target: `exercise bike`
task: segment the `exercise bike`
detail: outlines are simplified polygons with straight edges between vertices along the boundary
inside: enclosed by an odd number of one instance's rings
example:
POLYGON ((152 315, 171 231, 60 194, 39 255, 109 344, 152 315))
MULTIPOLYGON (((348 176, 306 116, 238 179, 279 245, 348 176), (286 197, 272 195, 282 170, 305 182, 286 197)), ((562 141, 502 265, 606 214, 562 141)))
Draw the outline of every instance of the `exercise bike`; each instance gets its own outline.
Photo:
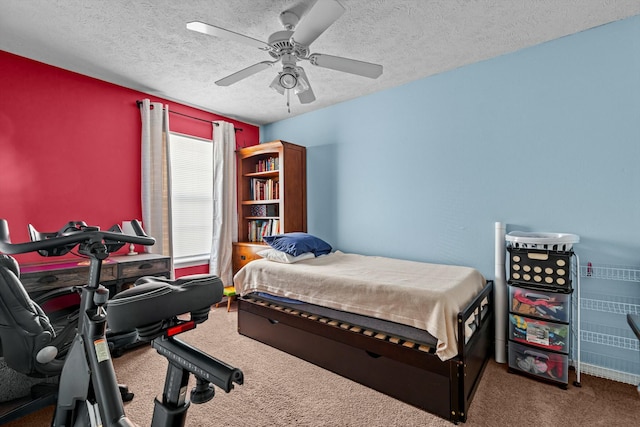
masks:
MULTIPOLYGON (((183 426, 190 403, 205 403, 215 396, 214 385, 227 392, 244 382, 243 372, 175 338, 178 334, 193 329, 199 324, 207 320, 210 307, 222 299, 223 285, 218 277, 211 275, 195 275, 173 280, 155 277, 145 277, 137 281, 135 286, 119 293, 109 300, 109 291, 99 283, 102 261, 126 244, 154 245, 155 239, 146 235, 137 221, 132 222, 136 235, 125 235, 117 224, 105 231, 80 221, 71 222, 57 233, 40 233, 29 225, 31 242, 11 243, 7 221, 0 218, 0 253, 15 254, 37 251, 43 256, 62 256, 77 247, 79 253, 90 259, 88 285, 79 288, 81 298, 77 332, 63 363, 59 381, 57 401, 52 427, 97 426, 135 426, 124 413, 122 387, 118 386, 105 333, 107 325, 115 333, 137 330, 140 339, 151 341, 151 346, 169 360, 162 397, 155 399, 152 423, 154 427, 183 426), (188 400, 186 393, 189 378, 192 373, 197 380, 188 400)), ((18 278, 17 263, 5 260, 0 265, 0 283, 17 289, 18 299, 27 298, 26 304, 21 300, 18 315, 26 315, 28 325, 25 332, 0 326, 6 360, 17 359, 20 351, 30 351, 27 362, 36 371, 53 373, 61 361, 56 359, 57 349, 49 344, 53 337, 45 314, 30 301, 18 278)))

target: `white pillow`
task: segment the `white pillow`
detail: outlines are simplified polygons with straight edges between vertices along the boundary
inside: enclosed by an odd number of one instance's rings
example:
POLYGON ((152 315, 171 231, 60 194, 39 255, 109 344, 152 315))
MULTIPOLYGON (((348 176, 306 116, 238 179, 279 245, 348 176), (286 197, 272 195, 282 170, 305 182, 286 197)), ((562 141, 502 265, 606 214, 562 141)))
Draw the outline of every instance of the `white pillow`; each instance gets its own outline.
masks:
POLYGON ((314 258, 315 256, 313 252, 309 252, 303 253, 297 256, 293 256, 285 252, 279 250, 273 249, 266 249, 261 251, 257 252, 257 254, 271 261, 290 264, 300 261, 308 259, 314 258))

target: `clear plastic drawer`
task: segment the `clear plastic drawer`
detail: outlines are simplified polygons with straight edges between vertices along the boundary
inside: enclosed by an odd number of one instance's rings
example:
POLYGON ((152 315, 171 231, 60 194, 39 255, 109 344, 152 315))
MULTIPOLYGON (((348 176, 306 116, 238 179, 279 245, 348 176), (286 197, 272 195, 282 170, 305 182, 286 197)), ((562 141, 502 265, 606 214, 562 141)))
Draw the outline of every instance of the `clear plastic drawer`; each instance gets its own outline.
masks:
POLYGON ((547 350, 551 350, 566 353, 569 351, 569 325, 558 323, 540 320, 513 314, 509 314, 509 339, 513 341, 538 347, 547 350))
POLYGON ((555 381, 568 384, 568 355, 546 351, 541 349, 519 344, 509 341, 509 367, 515 370, 523 372, 543 379, 555 381))
POLYGON ((508 286, 509 290, 509 309, 512 313, 568 323, 570 318, 571 306, 571 294, 559 292, 548 292, 517 287, 515 286, 508 286))

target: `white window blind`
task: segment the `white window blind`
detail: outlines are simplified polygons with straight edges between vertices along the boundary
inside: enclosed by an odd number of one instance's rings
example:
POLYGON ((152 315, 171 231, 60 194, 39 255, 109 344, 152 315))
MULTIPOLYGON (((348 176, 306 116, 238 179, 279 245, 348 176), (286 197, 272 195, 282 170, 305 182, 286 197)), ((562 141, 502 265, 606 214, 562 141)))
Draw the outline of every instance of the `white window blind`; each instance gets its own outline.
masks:
POLYGON ((212 141, 175 133, 171 133, 170 144, 171 190, 172 194, 171 207, 172 214, 174 262, 177 266, 185 266, 190 263, 208 259, 210 254, 212 238, 213 198, 213 182, 212 141))

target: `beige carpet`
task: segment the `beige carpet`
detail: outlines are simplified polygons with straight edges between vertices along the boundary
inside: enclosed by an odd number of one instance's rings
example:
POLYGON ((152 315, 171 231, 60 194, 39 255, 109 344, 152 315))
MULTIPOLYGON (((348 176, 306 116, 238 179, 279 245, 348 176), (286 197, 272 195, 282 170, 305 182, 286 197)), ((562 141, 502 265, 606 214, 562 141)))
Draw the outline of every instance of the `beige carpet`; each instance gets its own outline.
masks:
MULTIPOLYGON (((209 321, 182 336, 184 340, 201 348, 215 357, 243 370, 246 383, 227 394, 218 389, 215 399, 203 405, 192 405, 187 416, 186 426, 361 426, 365 427, 412 426, 449 426, 453 424, 296 358, 240 335, 236 332, 237 318, 234 304, 230 313, 224 308, 213 310, 209 321)), ((466 426, 635 426, 640 425, 640 399, 634 386, 582 375, 582 388, 571 386, 567 390, 507 372, 506 366, 491 361, 488 365, 469 411, 466 426)), ((128 384, 137 397, 124 407, 130 419, 142 426, 150 425, 154 397, 162 392, 167 362, 153 350, 145 347, 130 352, 114 361, 119 382, 128 384)), ((52 410, 45 410, 6 426, 49 426, 52 410)))

